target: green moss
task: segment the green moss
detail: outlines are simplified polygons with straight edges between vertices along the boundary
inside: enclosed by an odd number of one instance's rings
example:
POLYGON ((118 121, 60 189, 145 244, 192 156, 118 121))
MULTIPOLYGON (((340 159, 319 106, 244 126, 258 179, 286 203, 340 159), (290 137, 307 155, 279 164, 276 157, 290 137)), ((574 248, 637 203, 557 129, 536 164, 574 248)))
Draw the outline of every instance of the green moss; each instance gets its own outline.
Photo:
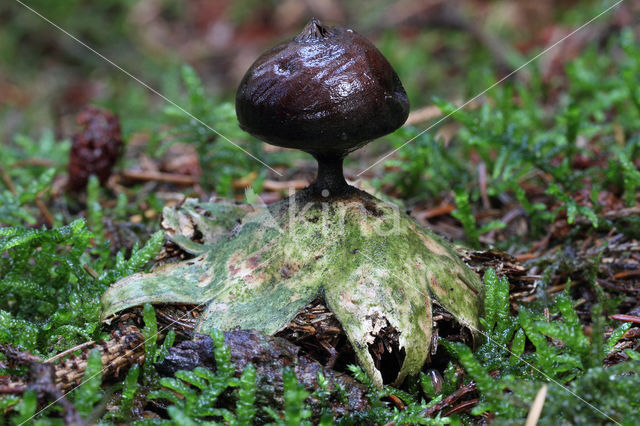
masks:
POLYGON ((539 424, 579 424, 586 421, 595 424, 607 424, 612 421, 633 425, 640 412, 640 399, 636 393, 622 391, 640 386, 640 365, 634 354, 629 361, 607 368, 602 367, 604 359, 614 349, 615 345, 631 324, 627 323, 617 327, 605 341, 603 319, 598 307, 594 308, 594 327, 590 336, 585 335, 571 299, 565 294, 559 295, 549 307, 551 315, 560 314, 560 319, 549 322, 541 310, 534 311, 520 306, 518 318, 509 314, 509 285, 506 279, 497 277, 492 269, 485 274, 486 292, 483 343, 474 354, 466 345, 441 339, 441 343, 456 357, 480 391, 480 402, 471 412, 476 415, 492 411, 501 421, 523 422, 537 392, 544 383, 550 387, 539 424), (535 346, 535 351, 523 353, 525 337, 535 346))
MULTIPOLYGON (((113 259, 109 251, 97 250, 99 254, 93 259, 89 254, 95 250, 92 240, 94 234, 88 230, 83 219, 77 219, 68 225, 50 229, 34 229, 22 227, 0 228, 0 253, 6 253, 0 260, 0 342, 17 344, 27 349, 46 354, 63 350, 77 344, 100 337, 100 319, 99 297, 110 283, 141 269, 158 253, 163 241, 162 233, 156 233, 143 248, 134 247, 130 259, 126 260, 122 251, 113 259), (90 275, 88 270, 101 273, 97 276, 90 275)), ((105 239, 101 236, 93 241, 105 239)))

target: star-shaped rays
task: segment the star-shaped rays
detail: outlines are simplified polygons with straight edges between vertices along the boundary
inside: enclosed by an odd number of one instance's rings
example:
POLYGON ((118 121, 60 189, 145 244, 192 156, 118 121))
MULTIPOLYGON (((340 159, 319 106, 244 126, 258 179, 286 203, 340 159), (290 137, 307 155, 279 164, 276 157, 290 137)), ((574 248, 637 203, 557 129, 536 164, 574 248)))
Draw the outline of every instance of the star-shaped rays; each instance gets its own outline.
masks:
POLYGON ((347 197, 328 200, 310 199, 303 191, 266 210, 223 203, 200 203, 188 199, 180 208, 165 208, 163 223, 167 237, 197 257, 182 262, 162 266, 150 273, 136 274, 113 284, 102 297, 103 317, 107 318, 126 308, 147 303, 173 303, 203 305, 205 309, 196 326, 196 332, 207 333, 214 329, 252 328, 270 334, 280 331, 310 302, 321 297, 340 322, 362 366, 376 384, 399 383, 408 375, 419 372, 427 358, 431 342, 432 320, 431 309, 434 300, 455 316, 460 323, 478 330, 482 306, 483 286, 478 277, 461 262, 450 245, 429 231, 425 230, 391 204, 379 200, 364 192, 357 191, 347 197), (372 347, 383 334, 387 335, 386 350, 397 365, 392 373, 384 372, 379 357, 374 360, 372 347))

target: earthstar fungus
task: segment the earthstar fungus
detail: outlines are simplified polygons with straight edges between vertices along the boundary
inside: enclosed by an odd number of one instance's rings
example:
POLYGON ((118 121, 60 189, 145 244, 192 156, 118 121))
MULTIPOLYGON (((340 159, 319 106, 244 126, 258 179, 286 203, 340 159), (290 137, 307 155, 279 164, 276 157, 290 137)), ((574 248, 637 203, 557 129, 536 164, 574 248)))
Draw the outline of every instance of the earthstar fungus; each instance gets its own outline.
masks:
POLYGON ((127 308, 147 303, 195 304, 205 306, 194 331, 207 334, 213 329, 255 329, 271 335, 283 331, 308 306, 320 300, 340 324, 361 366, 378 387, 387 383, 400 384, 408 374, 417 374, 428 360, 432 336, 432 304, 437 304, 474 333, 480 326, 484 289, 479 277, 461 261, 452 245, 421 226, 394 205, 346 184, 342 171, 342 159, 350 152, 402 125, 408 115, 409 103, 396 73, 378 50, 355 31, 340 27, 326 27, 313 18, 298 36, 271 49, 254 62, 239 86, 236 103, 239 126, 267 143, 306 151, 315 157, 320 165, 315 183, 271 207, 241 206, 223 202, 200 202, 190 198, 179 207, 164 207, 162 224, 167 238, 195 257, 186 261, 162 266, 149 273, 135 274, 113 284, 102 297, 104 320, 127 308))

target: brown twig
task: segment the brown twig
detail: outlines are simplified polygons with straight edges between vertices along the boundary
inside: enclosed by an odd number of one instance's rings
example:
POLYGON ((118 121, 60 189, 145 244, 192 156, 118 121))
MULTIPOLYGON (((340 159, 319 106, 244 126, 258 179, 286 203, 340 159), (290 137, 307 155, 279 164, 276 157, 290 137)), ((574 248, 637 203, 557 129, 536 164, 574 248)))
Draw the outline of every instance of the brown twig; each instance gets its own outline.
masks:
POLYGON ((609 316, 611 319, 619 321, 631 322, 633 323, 640 324, 640 316, 621 314, 617 314, 609 316))
POLYGON ((286 190, 291 188, 296 190, 304 188, 308 186, 309 182, 305 180, 299 179, 292 180, 286 181, 277 181, 266 179, 263 183, 263 189, 269 191, 275 191, 286 190))
POLYGON ((94 270, 89 265, 85 264, 84 266, 83 264, 83 269, 92 277, 95 279, 99 278, 99 277, 98 273, 94 270))
POLYGON ((28 388, 35 389, 39 397, 43 397, 50 401, 53 401, 61 406, 63 410, 63 420, 65 424, 72 425, 76 425, 85 424, 73 403, 66 398, 66 394, 62 392, 55 381, 54 366, 49 364, 36 363, 31 365, 30 370, 28 388))
POLYGON ((476 406, 479 400, 480 399, 476 398, 474 399, 468 400, 461 403, 447 412, 444 416, 449 416, 453 414, 461 412, 466 411, 470 408, 476 406))
POLYGON ((524 262, 538 257, 541 255, 538 253, 524 253, 520 254, 515 254, 514 256, 518 262, 524 262))
POLYGON ((4 354, 6 358, 9 362, 14 363, 18 365, 30 365, 31 363, 40 362, 42 361, 41 357, 33 354, 29 351, 23 351, 11 345, 7 344, 0 344, 0 353, 4 354))
POLYGON ((453 204, 445 204, 423 211, 418 212, 412 215, 416 220, 421 221, 427 220, 436 217, 446 215, 452 212, 457 207, 453 204))
MULTIPOLYGON (((560 284, 547 288, 546 293, 549 294, 553 294, 562 291, 566 288, 567 284, 560 284)), ((534 295, 529 296, 522 299, 522 302, 530 302, 534 301, 537 297, 538 296, 534 294, 534 295)), ((572 281, 569 285, 572 287, 576 285, 578 283, 574 281, 572 281)))
POLYGON ((17 190, 12 180, 2 165, 0 165, 0 176, 7 187, 10 190, 13 195, 17 195, 17 190))
POLYGON ((475 382, 470 382, 470 383, 461 387, 453 393, 442 400, 438 403, 428 408, 422 412, 423 416, 427 417, 431 417, 443 410, 457 401, 464 396, 477 390, 477 386, 475 382))
POLYGON ((53 216, 49 210, 46 205, 40 198, 40 194, 38 194, 35 199, 35 203, 38 208, 43 216, 45 221, 50 228, 54 226, 54 220, 53 216))
POLYGON ((627 271, 622 271, 615 274, 614 273, 614 278, 618 279, 625 278, 631 278, 640 277, 640 270, 631 270, 627 271))
POLYGON ((482 160, 478 165, 478 183, 480 188, 481 196, 482 201, 484 209, 488 210, 491 207, 488 193, 487 172, 487 168, 485 163, 482 160))
POLYGON ((52 363, 59 359, 63 358, 68 355, 76 351, 81 350, 85 348, 94 344, 96 342, 92 341, 88 341, 66 350, 44 361, 46 363, 52 363))
POLYGON ((17 168, 27 166, 52 167, 56 164, 51 160, 43 158, 29 158, 24 160, 18 161, 12 164, 10 168, 17 168))
MULTIPOLYGON (((126 326, 112 332, 110 341, 102 341, 95 344, 95 347, 101 354, 103 369, 103 373, 105 377, 118 377, 122 371, 126 371, 130 367, 137 363, 142 363, 144 359, 144 338, 140 331, 134 326, 126 326)), ((77 356, 73 355, 63 360, 58 364, 55 365, 55 373, 56 381, 63 391, 68 391, 73 389, 82 382, 82 380, 88 360, 89 351, 86 346, 81 355, 77 356)))
POLYGON ((132 180, 166 182, 181 185, 192 185, 198 182, 196 178, 188 175, 150 171, 144 171, 126 170, 121 173, 122 177, 132 180))
POLYGON ((389 395, 388 397, 399 410, 403 410, 407 407, 406 406, 402 400, 398 397, 394 395, 389 395))
POLYGON ((27 389, 27 385, 17 384, 15 385, 4 385, 0 386, 0 394, 20 394, 24 393, 27 389))

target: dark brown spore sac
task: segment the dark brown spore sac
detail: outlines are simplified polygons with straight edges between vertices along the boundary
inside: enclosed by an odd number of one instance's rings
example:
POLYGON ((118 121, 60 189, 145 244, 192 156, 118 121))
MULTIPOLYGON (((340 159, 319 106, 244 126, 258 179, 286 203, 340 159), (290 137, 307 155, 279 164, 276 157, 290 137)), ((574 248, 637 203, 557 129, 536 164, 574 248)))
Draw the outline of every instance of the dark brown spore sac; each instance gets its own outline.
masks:
POLYGON ((76 191, 85 189, 89 177, 93 174, 97 176, 101 184, 105 184, 112 172, 113 167, 121 154, 123 144, 119 120, 117 116, 107 110, 93 106, 87 106, 76 116, 76 122, 80 128, 78 132, 73 135, 68 169, 69 175, 68 189, 76 191))
POLYGON ((400 80, 390 64, 374 45, 353 30, 343 27, 328 27, 313 18, 295 39, 280 44, 260 56, 248 70, 239 86, 236 99, 236 109, 240 127, 258 138, 273 145, 299 149, 310 153, 320 161, 325 158, 341 158, 372 140, 394 131, 405 122, 409 111, 409 101, 400 80))

